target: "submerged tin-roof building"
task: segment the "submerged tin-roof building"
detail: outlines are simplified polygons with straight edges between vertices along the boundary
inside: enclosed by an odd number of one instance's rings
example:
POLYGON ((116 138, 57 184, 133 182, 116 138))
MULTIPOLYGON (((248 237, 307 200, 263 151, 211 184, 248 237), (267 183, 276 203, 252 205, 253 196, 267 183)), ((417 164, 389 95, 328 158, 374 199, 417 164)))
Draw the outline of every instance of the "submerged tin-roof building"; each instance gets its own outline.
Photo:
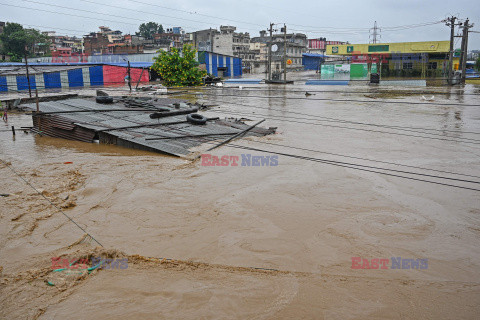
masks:
MULTIPOLYGON (((188 104, 180 103, 179 100, 163 98, 132 99, 128 98, 114 98, 113 104, 105 104, 97 103, 95 98, 78 98, 74 99, 44 102, 39 103, 40 112, 36 112, 36 104, 30 104, 25 107, 33 111, 33 117, 34 131, 40 134, 55 137, 86 142, 93 142, 97 139, 100 143, 113 144, 126 147, 151 151, 177 156, 184 156, 190 153, 190 148, 216 140, 224 140, 237 134, 250 127, 243 122, 222 120, 218 118, 210 118, 204 125, 193 124, 186 119, 186 114, 197 112, 198 107, 188 104), (167 113, 163 116, 155 119, 150 116, 155 113, 167 113)), ((267 128, 255 127, 245 135, 261 136, 275 132, 275 128, 267 128)))

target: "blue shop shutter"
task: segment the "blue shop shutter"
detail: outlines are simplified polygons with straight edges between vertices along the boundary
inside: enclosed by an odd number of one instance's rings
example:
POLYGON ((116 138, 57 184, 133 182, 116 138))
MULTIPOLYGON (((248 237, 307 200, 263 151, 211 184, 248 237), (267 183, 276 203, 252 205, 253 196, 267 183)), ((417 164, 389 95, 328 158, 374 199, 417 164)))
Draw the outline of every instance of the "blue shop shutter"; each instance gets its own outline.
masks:
MULTIPOLYGON (((25 76, 18 76, 16 77, 17 83, 17 88, 19 91, 22 90, 27 90, 29 89, 27 77, 25 76)), ((36 76, 32 75, 30 77, 29 75, 30 83, 30 87, 33 91, 36 87, 36 82, 35 77, 36 76)))
POLYGON ((7 92, 8 90, 7 81, 5 76, 0 76, 0 92, 7 92))
POLYGON ((55 72, 51 73, 44 73, 44 79, 45 87, 46 89, 61 88, 61 83, 60 72, 55 72))
POLYGON ((226 63, 227 71, 223 73, 226 77, 230 77, 231 75, 232 69, 231 71, 230 57, 226 57, 226 63))
POLYGON ((214 76, 218 76, 217 61, 217 56, 216 54, 212 54, 212 73, 214 76))
POLYGON ((103 67, 101 66, 94 66, 89 68, 90 78, 90 85, 93 86, 97 86, 102 85, 104 84, 103 71, 103 67))
POLYGON ((74 69, 72 70, 68 70, 68 77, 69 87, 83 87, 84 85, 83 80, 83 76, 82 69, 74 69))

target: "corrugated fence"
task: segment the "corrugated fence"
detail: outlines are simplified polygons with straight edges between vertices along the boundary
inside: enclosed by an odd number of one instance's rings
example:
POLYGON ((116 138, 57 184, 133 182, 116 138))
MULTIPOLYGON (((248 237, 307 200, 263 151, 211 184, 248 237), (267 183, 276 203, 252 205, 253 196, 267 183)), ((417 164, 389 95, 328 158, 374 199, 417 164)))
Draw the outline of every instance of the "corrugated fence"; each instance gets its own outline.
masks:
MULTIPOLYGON (((119 66, 101 65, 99 66, 88 66, 72 69, 60 71, 39 73, 35 74, 29 76, 30 84, 30 89, 52 89, 71 88, 123 84, 128 73, 128 68, 119 66)), ((28 90, 28 80, 26 75, 0 75, 0 92, 17 91, 21 91, 28 90)), ((133 85, 140 79, 141 82, 149 82, 149 73, 146 69, 142 74, 142 68, 131 68, 130 72, 133 85)))

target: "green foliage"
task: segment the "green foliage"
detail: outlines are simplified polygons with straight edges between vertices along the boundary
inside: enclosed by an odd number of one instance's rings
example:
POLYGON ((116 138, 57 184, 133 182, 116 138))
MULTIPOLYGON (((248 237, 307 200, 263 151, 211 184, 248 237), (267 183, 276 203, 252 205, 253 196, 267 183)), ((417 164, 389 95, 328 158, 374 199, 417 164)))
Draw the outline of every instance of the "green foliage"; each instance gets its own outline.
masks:
POLYGON ((198 63, 195 59, 196 50, 190 45, 184 45, 182 52, 184 56, 181 56, 179 50, 173 47, 171 52, 160 51, 158 56, 155 58, 155 62, 152 67, 160 76, 162 79, 165 86, 198 86, 203 84, 202 78, 206 75, 206 71, 198 69, 198 63))
POLYGON ((49 44, 49 40, 48 37, 42 34, 37 30, 33 29, 26 29, 21 25, 17 23, 7 23, 2 34, 0 33, 1 53, 11 55, 11 61, 20 61, 27 51, 31 57, 35 45, 48 48, 49 44))
POLYGON ((479 56, 476 61, 475 65, 475 69, 478 71, 480 71, 480 56, 479 56))
POLYGON ((139 27, 139 32, 136 32, 137 35, 149 40, 153 39, 153 35, 156 33, 164 33, 164 30, 162 25, 154 22, 150 22, 146 23, 142 23, 139 27))

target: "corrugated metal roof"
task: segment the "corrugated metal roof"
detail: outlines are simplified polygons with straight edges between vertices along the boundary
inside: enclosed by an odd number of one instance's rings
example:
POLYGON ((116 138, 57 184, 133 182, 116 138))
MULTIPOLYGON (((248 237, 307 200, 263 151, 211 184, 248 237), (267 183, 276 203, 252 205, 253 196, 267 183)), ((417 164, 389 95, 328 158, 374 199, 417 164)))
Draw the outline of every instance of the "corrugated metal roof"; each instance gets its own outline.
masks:
MULTIPOLYGON (((94 112, 93 110, 108 110, 143 109, 142 107, 130 107, 123 99, 116 99, 115 104, 97 104, 94 99, 84 99, 79 98, 60 101, 43 102, 39 103, 41 112, 93 111, 91 112, 61 113, 39 116, 34 115, 34 124, 37 130, 40 117, 42 125, 41 130, 47 135, 83 141, 92 141, 94 136, 98 136, 100 142, 117 144, 129 147, 155 151, 180 156, 188 154, 190 148, 212 140, 226 139, 229 134, 233 135, 249 127, 243 123, 219 120, 213 121, 208 121, 206 125, 194 125, 186 122, 186 115, 180 115, 154 119, 149 118, 152 111, 130 111, 94 112), (205 137, 188 137, 177 139, 147 140, 153 138, 197 135, 204 134, 210 135, 205 137)), ((168 106, 174 99, 152 99, 147 102, 158 108, 168 106)), ((274 132, 268 129, 256 128, 246 134, 259 136, 274 132)), ((28 104, 27 109, 36 110, 35 104, 28 104)), ((170 105, 172 111, 177 109, 170 105)))

